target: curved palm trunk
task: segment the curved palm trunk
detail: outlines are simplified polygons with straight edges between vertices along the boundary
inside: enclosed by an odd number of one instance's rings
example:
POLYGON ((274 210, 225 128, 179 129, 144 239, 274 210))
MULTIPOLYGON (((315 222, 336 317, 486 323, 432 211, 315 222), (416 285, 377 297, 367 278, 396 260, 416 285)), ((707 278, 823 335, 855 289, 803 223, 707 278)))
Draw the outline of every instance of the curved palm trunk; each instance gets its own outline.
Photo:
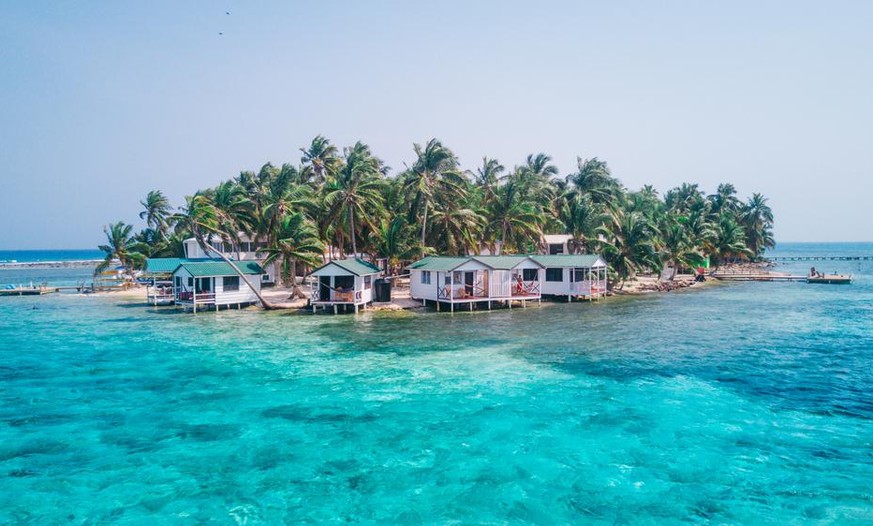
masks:
POLYGON ((296 274, 296 259, 290 257, 289 261, 291 278, 291 289, 292 287, 291 298, 306 299, 306 295, 301 290, 297 283, 296 274))

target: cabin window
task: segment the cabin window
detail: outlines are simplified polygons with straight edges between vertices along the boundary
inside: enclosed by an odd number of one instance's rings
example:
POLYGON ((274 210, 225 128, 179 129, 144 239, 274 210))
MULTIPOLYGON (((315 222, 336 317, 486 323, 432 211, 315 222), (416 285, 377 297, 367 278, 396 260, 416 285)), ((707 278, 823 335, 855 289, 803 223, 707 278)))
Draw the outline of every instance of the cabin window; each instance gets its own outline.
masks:
POLYGON ((364 289, 371 289, 372 285, 371 280, 372 280, 372 276, 364 276, 364 289))
POLYGON ((193 287, 194 283, 193 277, 188 277, 187 283, 188 287, 193 287))
POLYGON ((231 277, 223 277, 223 287, 225 292, 230 291, 238 291, 240 285, 238 276, 231 277))
POLYGON ((582 282, 588 279, 588 273, 586 269, 573 269, 573 275, 574 279, 571 281, 578 282, 582 282))
POLYGON ((454 279, 454 284, 458 284, 459 285, 463 283, 462 278, 462 274, 460 273, 453 273, 454 279))
POLYGON ((550 244, 549 247, 549 254, 552 255, 559 255, 564 253, 564 251, 563 244, 550 244))
POLYGON ((175 286, 177 289, 181 289, 182 287, 182 277, 180 276, 176 276, 174 282, 175 280, 175 286))
POLYGON ((546 268, 546 274, 545 278, 547 282, 563 282, 563 268, 546 268))
POLYGON ((448 286, 449 285, 451 285, 451 275, 447 274, 444 277, 444 284, 448 286))
POLYGON ((536 281, 538 276, 538 269, 523 269, 523 280, 526 282, 536 281))
POLYGON ((421 276, 421 283, 424 284, 431 284, 431 272, 429 271, 422 271, 421 276))

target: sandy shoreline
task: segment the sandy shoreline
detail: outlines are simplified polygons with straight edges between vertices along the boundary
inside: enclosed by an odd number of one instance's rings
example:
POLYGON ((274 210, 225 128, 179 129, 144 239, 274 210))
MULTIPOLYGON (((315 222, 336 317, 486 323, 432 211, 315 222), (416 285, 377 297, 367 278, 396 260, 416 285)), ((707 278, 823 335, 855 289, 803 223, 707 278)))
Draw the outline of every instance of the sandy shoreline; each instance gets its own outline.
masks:
MULTIPOLYGON (((701 283, 694 281, 694 275, 679 275, 671 282, 663 281, 659 282, 656 277, 646 276, 641 276, 632 281, 626 282, 621 290, 613 291, 610 296, 629 296, 644 295, 690 289, 701 289, 713 284, 715 280, 711 279, 701 283)), ((392 301, 388 303, 374 303, 367 306, 366 311, 396 311, 435 310, 431 307, 425 307, 420 300, 411 299, 409 287, 392 289, 392 301)), ((291 289, 287 287, 272 287, 260 291, 264 298, 277 309, 307 311, 308 300, 299 298, 291 299, 291 289)), ((143 285, 130 288, 105 292, 95 292, 94 296, 105 297, 128 301, 139 300, 146 306, 146 289, 143 285)), ((302 285, 301 290, 308 295, 309 289, 302 285)), ((549 298, 544 304, 557 303, 549 298)), ((609 295, 605 300, 609 300, 609 295)))

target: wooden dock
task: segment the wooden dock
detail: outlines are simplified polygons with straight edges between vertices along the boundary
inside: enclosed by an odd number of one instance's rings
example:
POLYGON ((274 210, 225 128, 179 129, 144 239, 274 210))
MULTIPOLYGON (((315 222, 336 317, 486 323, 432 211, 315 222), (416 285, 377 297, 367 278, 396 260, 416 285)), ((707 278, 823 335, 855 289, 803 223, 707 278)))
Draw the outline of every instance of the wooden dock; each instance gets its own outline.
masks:
POLYGON ((54 293, 57 292, 57 288, 49 288, 45 287, 33 288, 26 287, 24 288, 0 289, 0 296, 36 296, 54 293))
POLYGON ((773 274, 759 273, 738 273, 712 274, 708 277, 724 281, 756 281, 773 282, 780 281, 784 282, 807 281, 809 276, 801 275, 773 274))
POLYGON ((873 261, 873 256, 775 256, 766 258, 765 259, 772 262, 785 262, 808 261, 873 261))

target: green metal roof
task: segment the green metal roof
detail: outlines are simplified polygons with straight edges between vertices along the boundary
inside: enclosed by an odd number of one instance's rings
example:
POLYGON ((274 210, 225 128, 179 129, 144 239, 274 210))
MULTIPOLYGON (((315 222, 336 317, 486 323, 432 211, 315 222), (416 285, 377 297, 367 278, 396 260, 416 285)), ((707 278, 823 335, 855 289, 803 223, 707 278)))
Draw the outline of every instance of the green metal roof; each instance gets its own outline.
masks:
MULTIPOLYGON (((183 268, 193 276, 197 277, 214 276, 232 276, 238 274, 230 264, 222 260, 207 260, 205 261, 183 262, 178 265, 176 270, 183 268)), ((258 275, 266 273, 256 261, 239 261, 232 264, 236 267, 245 275, 258 275)))
POLYGON ((336 265, 355 275, 360 276, 382 272, 380 268, 370 263, 360 259, 354 258, 346 258, 348 259, 334 260, 320 267, 311 273, 316 274, 322 269, 332 264, 336 265))
POLYGON ((211 261, 213 259, 205 258, 147 258, 144 271, 145 273, 154 274, 171 274, 180 264, 185 263, 211 261))
POLYGON ((579 268, 592 267, 601 256, 594 254, 582 254, 580 255, 518 255, 451 257, 433 256, 426 257, 410 265, 407 269, 414 270, 419 270, 445 272, 452 270, 471 260, 475 260, 495 270, 509 270, 516 267, 525 260, 529 259, 544 267, 556 267, 579 268))
POLYGON ((508 270, 514 268, 530 257, 526 255, 505 255, 497 256, 489 255, 484 256, 447 257, 441 256, 430 256, 412 264, 408 268, 411 270, 423 270, 444 272, 453 270, 467 262, 474 260, 495 270, 508 270))
POLYGON ((487 265, 496 270, 510 270, 531 257, 526 255, 502 255, 498 256, 492 255, 487 256, 473 256, 473 258, 487 265))
POLYGON ((434 256, 428 256, 410 265, 407 269, 414 270, 433 271, 442 272, 449 271, 454 269, 472 259, 471 257, 456 257, 434 256))
POLYGON ((580 268, 591 267, 596 263, 600 256, 596 254, 580 254, 576 255, 566 254, 560 254, 556 255, 531 255, 533 259, 546 267, 580 268))

